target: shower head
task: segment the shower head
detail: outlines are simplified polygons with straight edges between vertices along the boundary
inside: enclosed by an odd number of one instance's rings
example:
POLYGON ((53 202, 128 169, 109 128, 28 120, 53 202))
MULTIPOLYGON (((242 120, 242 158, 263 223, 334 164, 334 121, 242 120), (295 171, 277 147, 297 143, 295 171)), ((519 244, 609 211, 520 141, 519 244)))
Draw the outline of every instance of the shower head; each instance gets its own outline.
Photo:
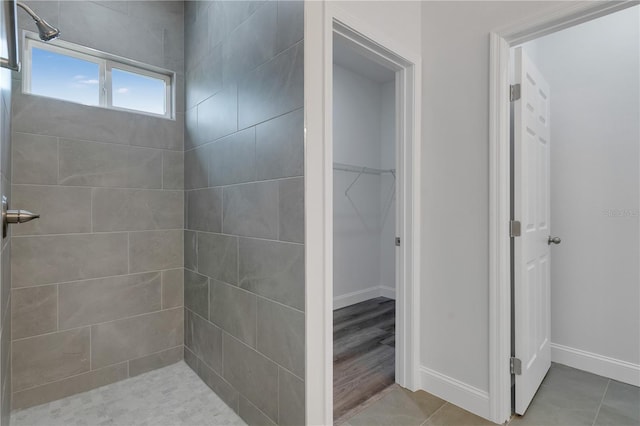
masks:
POLYGON ((35 21, 37 27, 38 27, 40 39, 44 41, 49 41, 56 38, 60 36, 60 30, 54 27, 47 23, 44 19, 40 19, 35 21))
POLYGON ((19 1, 15 4, 20 7, 32 17, 39 31, 39 36, 41 40, 45 41, 49 41, 56 38, 60 36, 60 30, 52 26, 43 19, 38 16, 33 10, 22 2, 19 1))

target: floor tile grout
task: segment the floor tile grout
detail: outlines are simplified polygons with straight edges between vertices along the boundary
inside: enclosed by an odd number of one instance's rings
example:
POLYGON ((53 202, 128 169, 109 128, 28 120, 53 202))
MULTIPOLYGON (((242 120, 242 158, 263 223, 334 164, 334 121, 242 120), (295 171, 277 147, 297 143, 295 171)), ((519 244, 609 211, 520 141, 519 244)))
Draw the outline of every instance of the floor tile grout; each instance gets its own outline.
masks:
POLYGON ((424 420, 425 421, 421 423, 420 426, 424 426, 428 421, 446 406, 449 404, 449 403, 445 401, 440 407, 424 420))
POLYGON ((597 410, 593 421, 592 426, 595 426, 596 423, 604 400, 606 396, 609 386, 611 382, 611 379, 609 379, 605 388, 604 392, 597 410))

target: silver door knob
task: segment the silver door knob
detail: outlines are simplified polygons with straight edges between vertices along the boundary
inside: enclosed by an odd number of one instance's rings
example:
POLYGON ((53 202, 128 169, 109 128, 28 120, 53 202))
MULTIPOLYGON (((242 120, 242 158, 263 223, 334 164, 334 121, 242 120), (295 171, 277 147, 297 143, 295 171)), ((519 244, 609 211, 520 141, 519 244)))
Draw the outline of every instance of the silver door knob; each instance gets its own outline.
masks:
POLYGON ((548 245, 555 244, 557 244, 556 245, 561 243, 561 238, 559 237, 555 237, 549 236, 548 239, 548 245))
POLYGON ((2 196, 2 221, 3 239, 7 234, 7 229, 9 224, 22 223, 28 222, 32 220, 40 217, 40 215, 31 212, 26 210, 18 209, 8 209, 8 202, 5 196, 2 196))

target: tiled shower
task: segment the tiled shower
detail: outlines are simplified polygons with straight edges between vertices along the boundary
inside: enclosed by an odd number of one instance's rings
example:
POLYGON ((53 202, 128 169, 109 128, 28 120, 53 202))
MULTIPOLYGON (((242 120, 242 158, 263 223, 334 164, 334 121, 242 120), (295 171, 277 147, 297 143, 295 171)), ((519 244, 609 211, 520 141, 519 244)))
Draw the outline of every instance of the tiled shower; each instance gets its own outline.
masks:
MULTIPOLYGON (((21 409, 63 398, 184 360, 221 399, 248 423, 304 424, 304 299, 303 3, 299 1, 29 1, 29 5, 62 31, 63 40, 175 72, 175 118, 171 119, 83 105, 21 93, 21 74, 2 71, 2 176, 2 193, 8 196, 11 207, 26 209, 42 214, 39 220, 11 227, 10 235, 2 241, 1 342, 2 425, 9 424, 9 407, 21 409)), ((34 31, 31 19, 19 14, 19 29, 34 31)))

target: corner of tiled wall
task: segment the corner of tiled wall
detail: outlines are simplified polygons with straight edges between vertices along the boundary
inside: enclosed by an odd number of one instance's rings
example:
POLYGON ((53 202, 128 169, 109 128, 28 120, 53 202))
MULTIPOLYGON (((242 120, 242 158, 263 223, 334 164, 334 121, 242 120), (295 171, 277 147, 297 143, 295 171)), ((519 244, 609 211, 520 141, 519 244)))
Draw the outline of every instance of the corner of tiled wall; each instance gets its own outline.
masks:
POLYGON ((304 244, 303 37, 303 1, 203 1, 185 3, 186 96, 185 173, 186 210, 184 299, 185 303, 185 360, 214 391, 249 424, 304 424, 305 318, 304 244))
MULTIPOLYGON (((184 128, 183 1, 141 2, 39 1, 27 2, 47 20, 62 30, 62 39, 176 72, 177 96, 175 120, 87 106, 22 93, 19 74, 14 74, 13 90, 12 206, 42 213, 40 220, 14 226, 11 241, 11 316, 13 347, 13 408, 23 408, 81 392, 181 360, 183 356, 183 235, 184 231, 183 142, 184 128)), ((33 23, 20 12, 19 28, 33 31, 33 23)))

